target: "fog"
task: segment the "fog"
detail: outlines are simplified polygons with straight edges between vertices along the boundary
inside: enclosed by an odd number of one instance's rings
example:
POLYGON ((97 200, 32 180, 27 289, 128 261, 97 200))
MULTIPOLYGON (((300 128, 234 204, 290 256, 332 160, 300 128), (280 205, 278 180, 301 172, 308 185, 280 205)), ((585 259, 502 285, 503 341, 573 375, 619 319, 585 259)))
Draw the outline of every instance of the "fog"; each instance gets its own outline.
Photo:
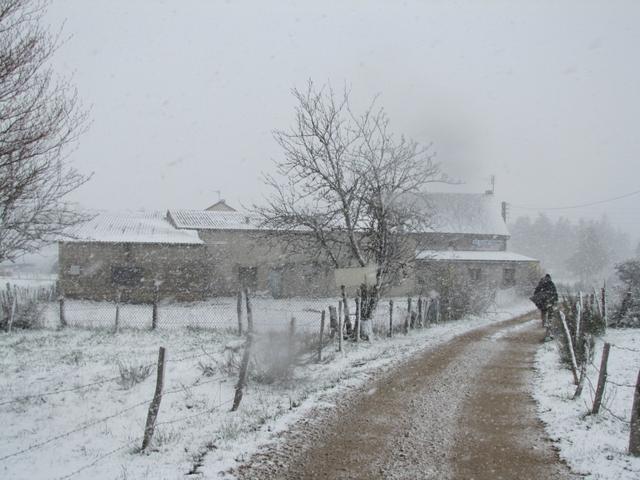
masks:
MULTIPOLYGON (((276 128, 285 128, 292 122, 294 101, 289 90, 311 79, 318 83, 330 82, 337 90, 347 84, 356 103, 363 106, 375 95, 388 112, 395 130, 426 144, 432 142, 444 170, 466 183, 457 190, 483 191, 489 188, 489 175, 496 174, 496 196, 513 204, 510 215, 535 214, 540 207, 564 207, 604 200, 640 189, 638 181, 640 140, 636 132, 640 108, 640 71, 633 52, 640 43, 640 4, 630 1, 496 2, 341 2, 95 1, 70 0, 51 4, 47 19, 69 37, 54 59, 60 75, 70 76, 92 117, 92 126, 78 144, 72 158, 80 170, 94 175, 72 198, 87 208, 115 210, 131 209, 204 208, 222 196, 234 207, 258 201, 264 190, 260 176, 280 153, 270 133, 276 128)), ((598 218, 606 212, 613 225, 640 236, 638 195, 585 208, 546 211, 551 216, 598 218)))

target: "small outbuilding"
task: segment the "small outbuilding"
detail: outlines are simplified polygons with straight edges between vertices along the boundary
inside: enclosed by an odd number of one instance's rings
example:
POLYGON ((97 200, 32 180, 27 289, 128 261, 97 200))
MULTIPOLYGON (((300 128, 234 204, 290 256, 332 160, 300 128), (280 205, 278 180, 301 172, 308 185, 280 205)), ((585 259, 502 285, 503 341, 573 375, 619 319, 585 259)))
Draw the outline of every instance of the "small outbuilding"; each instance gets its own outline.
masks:
POLYGON ((196 232, 175 229, 161 212, 145 213, 134 212, 119 214, 100 214, 76 231, 73 239, 59 242, 59 287, 67 297, 94 300, 113 300, 119 295, 125 302, 151 302, 157 292, 164 298, 173 298, 178 301, 202 300, 210 296, 210 270, 206 264, 206 247, 196 232))

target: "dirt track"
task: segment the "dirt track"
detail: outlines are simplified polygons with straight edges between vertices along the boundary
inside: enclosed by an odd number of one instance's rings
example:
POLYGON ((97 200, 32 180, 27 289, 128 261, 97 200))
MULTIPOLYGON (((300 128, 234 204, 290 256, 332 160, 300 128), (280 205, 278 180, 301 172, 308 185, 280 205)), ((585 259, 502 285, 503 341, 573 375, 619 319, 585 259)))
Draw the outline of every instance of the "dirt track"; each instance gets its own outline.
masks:
POLYGON ((346 399, 335 409, 299 424, 286 434, 281 444, 255 456, 235 473, 242 479, 553 479, 573 478, 558 458, 535 415, 535 405, 529 391, 535 350, 543 335, 542 329, 527 316, 473 331, 418 356, 383 377, 363 391, 346 399))

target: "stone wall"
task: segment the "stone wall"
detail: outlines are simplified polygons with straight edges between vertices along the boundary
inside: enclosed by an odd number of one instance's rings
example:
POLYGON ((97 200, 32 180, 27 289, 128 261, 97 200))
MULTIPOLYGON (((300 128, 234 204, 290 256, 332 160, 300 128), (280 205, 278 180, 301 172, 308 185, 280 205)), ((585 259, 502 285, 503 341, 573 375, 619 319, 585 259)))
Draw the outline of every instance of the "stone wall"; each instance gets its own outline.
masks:
POLYGON ((176 245, 140 243, 136 244, 102 243, 94 242, 59 242, 59 285, 66 297, 95 300, 114 300, 120 290, 123 302, 148 303, 153 301, 156 285, 161 298, 182 301, 191 301, 207 299, 211 294, 211 270, 207 264, 206 247, 202 245, 176 245))

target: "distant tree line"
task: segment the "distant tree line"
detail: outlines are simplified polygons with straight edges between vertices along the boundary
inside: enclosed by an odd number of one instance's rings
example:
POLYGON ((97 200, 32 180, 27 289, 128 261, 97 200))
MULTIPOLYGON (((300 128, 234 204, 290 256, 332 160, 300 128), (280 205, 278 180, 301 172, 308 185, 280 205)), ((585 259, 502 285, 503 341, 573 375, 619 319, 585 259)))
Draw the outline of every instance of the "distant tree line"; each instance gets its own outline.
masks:
POLYGON ((509 227, 511 235, 510 249, 540 260, 543 268, 558 277, 586 282, 599 279, 612 273, 616 264, 640 252, 640 247, 634 251, 628 234, 612 226, 606 215, 597 221, 581 219, 575 222, 563 217, 553 221, 543 213, 533 220, 527 216, 517 218, 509 227))

